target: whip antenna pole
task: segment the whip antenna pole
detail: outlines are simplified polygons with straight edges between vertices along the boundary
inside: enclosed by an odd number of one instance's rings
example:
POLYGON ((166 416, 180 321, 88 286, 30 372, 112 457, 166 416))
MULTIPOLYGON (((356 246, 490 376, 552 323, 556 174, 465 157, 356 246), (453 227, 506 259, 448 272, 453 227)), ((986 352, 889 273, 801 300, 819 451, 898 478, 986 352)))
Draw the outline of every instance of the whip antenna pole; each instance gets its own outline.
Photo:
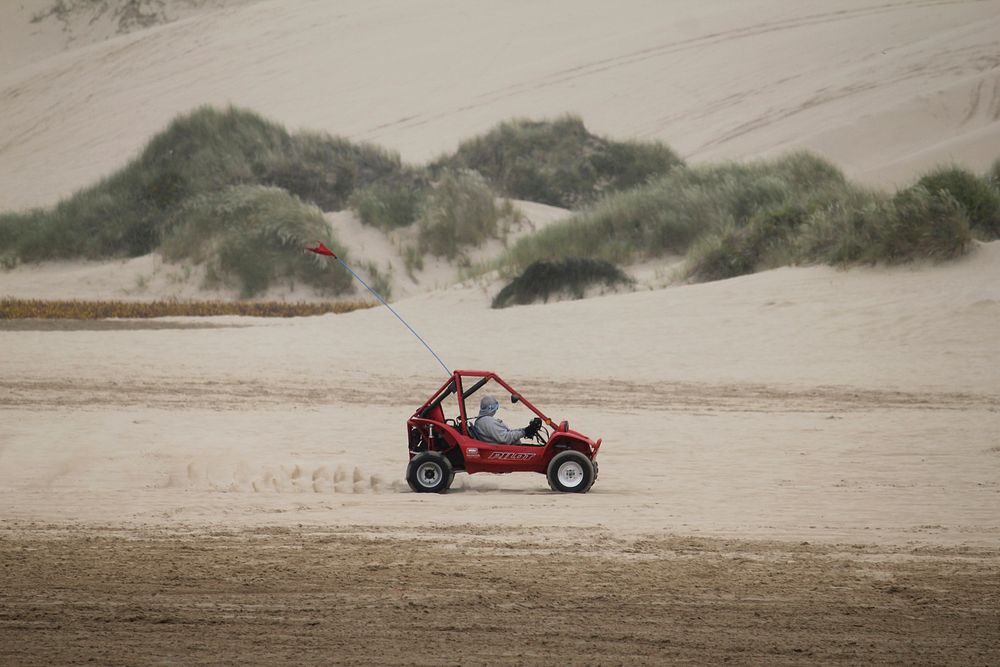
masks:
POLYGON ((383 297, 371 287, 338 256, 321 242, 317 242, 317 246, 313 248, 305 248, 309 251, 321 255, 333 257, 356 279, 384 305, 392 312, 395 316, 424 346, 435 358, 449 376, 453 374, 440 357, 418 333, 401 317, 397 311, 390 306, 383 297))

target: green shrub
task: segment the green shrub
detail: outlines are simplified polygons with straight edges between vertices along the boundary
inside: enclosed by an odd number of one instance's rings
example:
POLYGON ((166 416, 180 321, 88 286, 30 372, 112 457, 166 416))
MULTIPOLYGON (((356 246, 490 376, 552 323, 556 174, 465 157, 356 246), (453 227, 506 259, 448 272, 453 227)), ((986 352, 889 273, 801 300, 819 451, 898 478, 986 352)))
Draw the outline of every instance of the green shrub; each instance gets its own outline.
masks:
POLYGON ((621 263, 687 253, 687 276, 695 280, 723 279, 791 263, 818 262, 844 265, 854 263, 901 262, 923 257, 941 259, 960 255, 969 245, 969 225, 963 208, 948 192, 930 193, 923 187, 901 192, 894 198, 850 185, 833 165, 808 153, 794 153, 777 159, 743 164, 732 163, 677 169, 646 185, 606 197, 592 207, 515 244, 500 261, 500 268, 513 275, 534 262, 576 256, 621 263))
POLYGON ((897 193, 893 198, 893 214, 880 229, 881 261, 898 262, 921 258, 944 260, 960 256, 967 251, 972 239, 970 222, 967 209, 948 192, 935 192, 915 187, 897 193))
MULTIPOLYGON (((501 266, 507 273, 517 273, 532 262, 569 256, 590 257, 620 263, 686 253, 696 240, 716 236, 720 244, 730 229, 740 229, 758 213, 771 211, 777 214, 789 207, 806 209, 826 200, 836 199, 847 186, 843 174, 829 163, 808 153, 795 153, 775 160, 744 164, 730 163, 690 168, 676 168, 666 175, 639 187, 607 196, 594 205, 515 244, 501 260, 501 266)), ((705 246, 698 252, 709 253, 705 246)))
POLYGON ((282 126, 249 111, 231 107, 223 111, 207 106, 175 119, 167 129, 153 138, 134 166, 139 174, 155 181, 168 181, 163 204, 175 203, 189 196, 218 190, 229 185, 255 183, 280 187, 326 210, 338 210, 344 207, 353 189, 399 173, 404 169, 397 155, 372 145, 358 144, 322 133, 304 132, 292 135, 282 126))
POLYGON ((305 200, 316 204, 324 210, 339 210, 345 207, 354 189, 400 176, 407 169, 401 163, 398 155, 372 145, 352 143, 346 140, 319 133, 306 132, 292 136, 287 147, 256 167, 255 181, 283 188, 305 200))
POLYGON ((523 305, 541 301, 547 301, 553 296, 566 296, 579 299, 584 297, 587 289, 595 285, 602 285, 606 287, 629 286, 634 282, 617 267, 607 261, 572 257, 553 262, 543 261, 532 263, 524 271, 501 290, 492 301, 492 308, 504 308, 511 305, 523 305))
MULTIPOLYGON (((1000 159, 984 179, 958 167, 937 169, 894 197, 853 187, 833 164, 804 151, 746 164, 728 163, 687 168, 668 147, 657 143, 615 142, 590 134, 578 118, 503 123, 426 168, 405 166, 395 153, 318 133, 292 133, 250 111, 203 107, 176 119, 124 168, 48 209, 0 214, 0 268, 47 259, 136 256, 159 248, 172 259, 203 262, 218 281, 237 285, 245 295, 258 293, 278 279, 299 280, 337 291, 351 286, 347 276, 320 258, 301 258, 303 242, 329 239, 329 229, 310 202, 328 210, 352 205, 364 222, 388 231, 418 222, 417 244, 403 248, 407 273, 421 269, 425 253, 468 262, 463 250, 506 235, 505 218, 514 214, 509 202, 497 206, 495 192, 562 206, 588 205, 571 216, 515 243, 495 264, 507 275, 520 274, 535 263, 571 258, 623 263, 688 253, 688 276, 698 280, 724 278, 794 262, 896 262, 918 257, 953 257, 969 245, 969 230, 985 238, 1000 238, 1000 159)), ((379 274, 372 279, 387 287, 388 278, 379 274)))
POLYGON ((948 192, 965 210, 972 230, 981 234, 988 239, 1000 238, 1000 193, 991 187, 988 179, 979 177, 970 171, 959 167, 951 166, 936 169, 918 179, 917 185, 931 193, 948 192))
POLYGON ((43 246, 48 237, 47 225, 49 224, 44 211, 36 209, 22 212, 0 213, 0 267, 5 268, 13 268, 19 263, 28 259, 25 255, 37 252, 37 246, 43 246))
POLYGON ((594 200, 601 194, 636 186, 655 176, 661 175, 682 164, 682 160, 670 149, 661 143, 615 142, 592 135, 578 117, 565 116, 553 121, 516 120, 502 123, 485 135, 463 142, 453 156, 442 158, 435 163, 434 168, 469 169, 478 171, 504 195, 569 208, 594 200))
POLYGON ((813 213, 803 226, 798 242, 799 255, 812 262, 842 265, 852 263, 866 261, 866 257, 875 250, 874 230, 890 215, 891 205, 886 195, 872 191, 861 191, 848 198, 832 203, 828 206, 813 213))
POLYGON ((754 215, 746 225, 740 226, 729 224, 714 232, 705 235, 696 242, 688 253, 687 276, 698 281, 720 280, 756 272, 765 268, 772 268, 787 263, 794 254, 792 247, 794 236, 808 215, 807 209, 800 205, 791 205, 781 208, 761 211, 754 215))
POLYGON ((357 211, 362 222, 385 230, 389 230, 408 226, 417 220, 425 191, 414 184, 376 183, 355 191, 350 200, 350 206, 357 211))
POLYGON ((79 257, 95 258, 142 255, 158 248, 168 216, 190 198, 221 191, 234 184, 278 185, 303 199, 332 210, 344 206, 354 187, 390 178, 400 178, 408 171, 394 154, 372 146, 354 144, 328 135, 309 133, 290 135, 283 127, 248 111, 232 108, 225 110, 203 107, 177 118, 162 132, 152 138, 142 153, 119 171, 42 212, 32 212, 30 220, 5 216, 0 226, 0 251, 10 250, 24 261, 79 257))
POLYGON ((353 289, 350 276, 336 262, 303 252, 307 244, 319 240, 337 249, 340 256, 346 258, 346 251, 334 237, 320 210, 279 188, 255 185, 242 185, 227 188, 218 193, 202 195, 189 200, 169 219, 161 251, 166 259, 173 261, 189 261, 205 265, 211 281, 239 288, 243 297, 251 297, 264 291, 278 280, 297 280, 333 293, 344 293, 353 289))
POLYGON ((502 229, 500 224, 503 211, 496 205, 494 193, 478 173, 470 171, 446 171, 426 196, 421 207, 419 226, 419 236, 421 249, 434 255, 454 259, 464 247, 480 245, 490 238, 500 238, 502 229))
POLYGON ((751 163, 748 168, 765 171, 784 181, 788 186, 797 192, 803 192, 814 195, 824 192, 836 191, 849 184, 839 168, 827 160, 808 151, 798 150, 768 161, 751 163))
POLYGON ((1000 193, 1000 157, 993 162, 993 163, 990 169, 987 173, 986 178, 996 192, 1000 193))
POLYGON ((737 220, 747 220, 758 211, 832 196, 838 197, 848 184, 841 171, 824 159, 805 151, 799 151, 773 159, 742 163, 729 162, 673 172, 666 181, 674 180, 687 187, 700 187, 707 191, 719 205, 737 220))
POLYGON ((575 256, 599 259, 611 262, 627 262, 674 253, 682 253, 704 227, 716 222, 724 213, 703 188, 686 186, 671 178, 667 178, 629 191, 609 195, 592 207, 520 240, 505 255, 501 262, 507 273, 518 273, 534 262, 575 256))
POLYGON ((962 206, 946 192, 931 193, 918 186, 899 192, 893 199, 881 193, 867 192, 827 207, 812 214, 802 227, 802 233, 798 243, 800 257, 807 261, 844 265, 858 263, 897 263, 922 258, 944 259, 957 256, 965 252, 971 239, 968 220, 962 206))
POLYGON ((0 233, 0 251, 15 255, 22 261, 33 262, 48 259, 89 258, 93 259, 111 256, 131 256, 147 252, 159 239, 154 205, 137 197, 124 186, 123 179, 110 178, 61 202, 52 209, 2 215, 0 225, 5 230, 0 233))

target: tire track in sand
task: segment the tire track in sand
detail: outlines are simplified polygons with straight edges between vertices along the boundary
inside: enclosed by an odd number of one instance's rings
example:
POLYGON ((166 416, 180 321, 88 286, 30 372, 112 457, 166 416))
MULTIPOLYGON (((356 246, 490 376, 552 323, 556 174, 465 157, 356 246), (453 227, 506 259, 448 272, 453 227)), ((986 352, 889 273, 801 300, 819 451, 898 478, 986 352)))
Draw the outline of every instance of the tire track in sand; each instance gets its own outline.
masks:
MULTIPOLYGON (((255 377, 189 378, 175 376, 111 379, 44 377, 0 378, 0 409, 92 408, 105 406, 186 409, 236 410, 339 404, 418 407, 439 385, 422 378, 372 377, 368 381, 328 379, 264 380, 255 377)), ((619 380, 554 380, 527 378, 515 384, 538 405, 580 406, 597 407, 611 412, 636 410, 635 398, 641 395, 643 410, 698 410, 774 412, 817 412, 883 409, 956 410, 983 409, 1000 411, 1000 396, 973 392, 926 392, 834 386, 794 387, 755 383, 635 382, 619 380)))

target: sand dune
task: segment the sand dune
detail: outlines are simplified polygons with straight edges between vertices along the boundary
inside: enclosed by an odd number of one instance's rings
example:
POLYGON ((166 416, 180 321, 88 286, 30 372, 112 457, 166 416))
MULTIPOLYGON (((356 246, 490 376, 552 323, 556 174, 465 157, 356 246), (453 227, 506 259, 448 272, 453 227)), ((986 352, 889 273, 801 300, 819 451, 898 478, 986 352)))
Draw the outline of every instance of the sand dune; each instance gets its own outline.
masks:
MULTIPOLYGON (((857 177, 888 185, 909 179, 931 159, 953 159, 980 170, 1000 152, 1000 128, 994 98, 998 64, 994 39, 1000 28, 1000 1, 971 2, 819 2, 632 2, 613 4, 564 0, 523 5, 516 12, 491 2, 376 3, 272 0, 208 7, 169 23, 84 44, 80 39, 48 57, 44 48, 29 62, 8 55, 0 80, 0 209, 47 205, 117 168, 177 114, 202 104, 244 105, 296 128, 318 129, 395 148, 408 160, 423 161, 511 116, 546 117, 568 112, 580 114, 591 129, 614 137, 661 138, 694 161, 752 157, 802 146, 819 149, 857 177), (978 105, 971 104, 968 89, 981 91, 978 105), (886 132, 887 113, 899 120, 886 132)), ((27 13, 6 9, 2 43, 38 29, 27 13)))
MULTIPOLYGON (((618 665, 678 662, 980 664, 995 663, 1000 523, 1000 242, 980 243, 959 261, 888 268, 791 267, 720 282, 665 288, 667 266, 643 266, 642 288, 632 293, 493 311, 487 306, 498 286, 488 278, 458 284, 454 267, 431 262, 412 280, 400 266, 398 243, 339 211, 326 216, 360 259, 391 269, 396 308, 453 367, 495 369, 555 418, 603 441, 600 479, 588 495, 551 493, 541 475, 459 476, 448 495, 410 493, 404 479, 406 418, 442 381, 443 370, 384 308, 309 319, 167 318, 151 323, 0 323, 0 659, 16 664, 173 662, 441 664, 443 655, 468 664, 561 664, 587 658, 618 665)), ((31 22, 45 0, 0 4, 0 210, 49 204, 119 167, 175 115, 203 103, 244 105, 293 127, 318 129, 398 149, 407 160, 423 161, 506 118, 577 113, 598 133, 665 140, 694 161, 758 157, 805 145, 826 154, 856 177, 878 185, 900 183, 942 159, 980 169, 1000 154, 996 36, 1000 31, 1000 0, 957 1, 537 2, 391 2, 304 0, 197 0, 155 3, 165 16, 148 29, 124 29, 110 17, 31 22)), ((53 263, 0 273, 0 296, 130 298, 202 297, 195 277, 153 255, 109 263, 53 263)), ((530 230, 566 212, 522 202, 530 230)), ((505 402, 503 416, 512 425, 527 422, 524 408, 505 402)))

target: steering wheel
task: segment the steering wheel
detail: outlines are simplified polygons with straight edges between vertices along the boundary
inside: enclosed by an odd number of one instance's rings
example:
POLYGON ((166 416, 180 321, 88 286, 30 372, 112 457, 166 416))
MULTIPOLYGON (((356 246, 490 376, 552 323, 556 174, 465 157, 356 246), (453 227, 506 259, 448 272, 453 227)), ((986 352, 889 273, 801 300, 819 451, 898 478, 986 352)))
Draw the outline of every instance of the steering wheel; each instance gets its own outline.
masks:
POLYGON ((540 445, 544 445, 548 442, 550 434, 548 429, 543 422, 534 436, 534 440, 540 445))

